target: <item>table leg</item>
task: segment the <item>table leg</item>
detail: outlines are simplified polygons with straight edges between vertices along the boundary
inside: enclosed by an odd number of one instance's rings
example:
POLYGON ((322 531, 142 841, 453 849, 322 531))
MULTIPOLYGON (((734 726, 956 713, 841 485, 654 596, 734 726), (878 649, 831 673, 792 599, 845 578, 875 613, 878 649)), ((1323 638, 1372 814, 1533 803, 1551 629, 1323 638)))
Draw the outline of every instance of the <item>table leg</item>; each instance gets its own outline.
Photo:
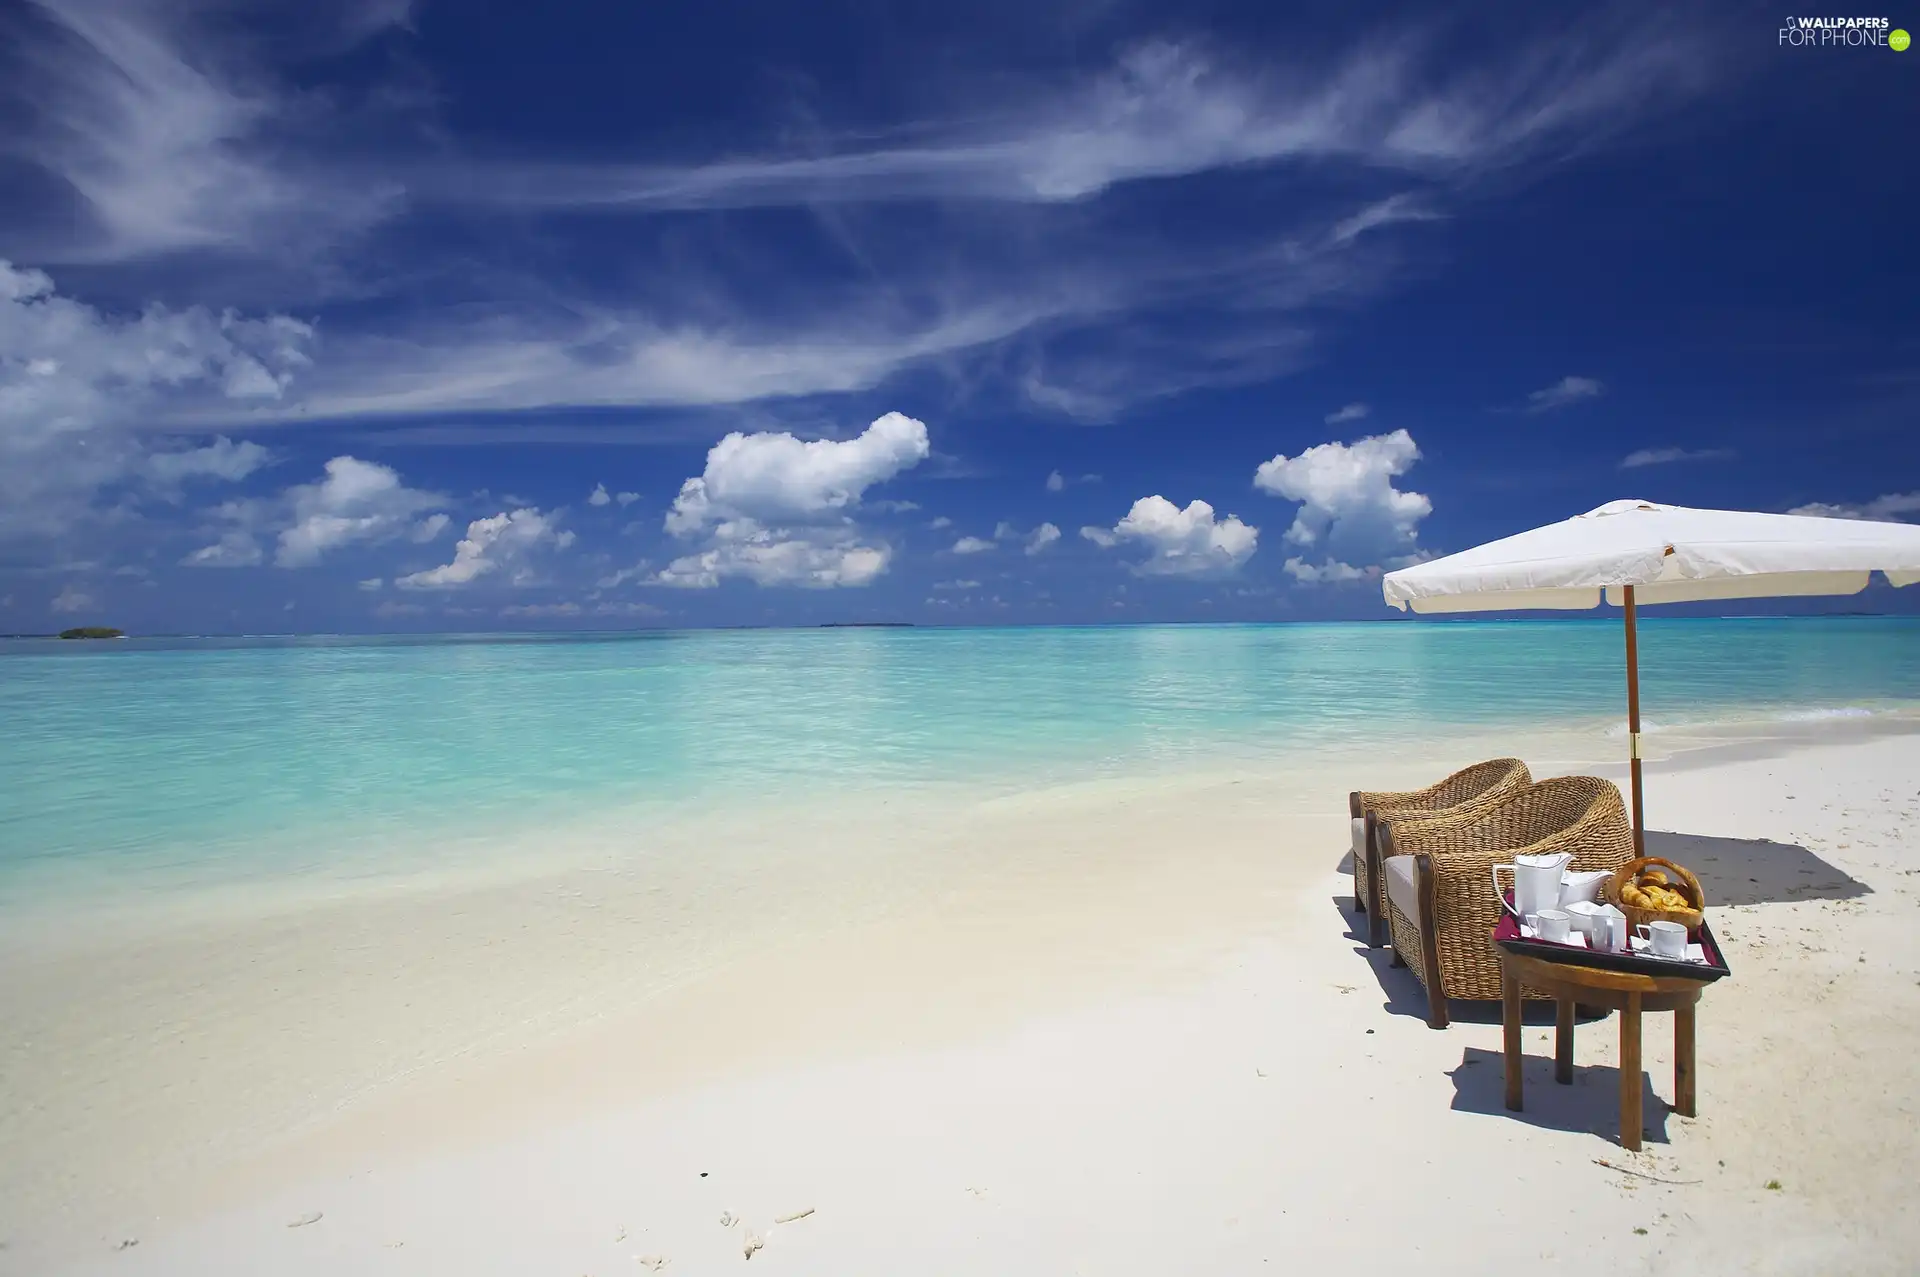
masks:
POLYGON ((1506 1094, 1505 1105, 1508 1110, 1519 1112, 1522 1108, 1522 1072, 1523 1066, 1521 989, 1517 980, 1510 976, 1503 976, 1503 1020, 1506 1094))
POLYGON ((1690 1002, 1675 1009, 1675 1112, 1689 1118, 1696 1116, 1695 1023, 1696 1004, 1690 1002))
POLYGON ((1556 999, 1556 1031, 1555 1078, 1559 1084, 1571 1084, 1573 1080, 1573 1055, 1574 1051, 1575 1007, 1571 997, 1563 995, 1556 999))
POLYGON ((1622 1147, 1630 1151, 1639 1151, 1642 1145, 1642 1133, 1641 994, 1629 993, 1620 1016, 1620 1126, 1622 1147))

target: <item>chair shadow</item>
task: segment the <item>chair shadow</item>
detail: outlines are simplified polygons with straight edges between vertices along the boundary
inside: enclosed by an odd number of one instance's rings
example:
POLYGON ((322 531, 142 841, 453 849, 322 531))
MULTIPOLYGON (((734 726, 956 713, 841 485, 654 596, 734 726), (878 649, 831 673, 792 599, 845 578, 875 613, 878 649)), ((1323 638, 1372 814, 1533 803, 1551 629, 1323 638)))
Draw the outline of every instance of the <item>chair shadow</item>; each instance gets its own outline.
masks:
POLYGON ((1798 844, 1649 830, 1645 835, 1646 853, 1684 865, 1699 878, 1710 908, 1803 900, 1841 900, 1871 894, 1872 889, 1798 844))
MULTIPOLYGON (((1594 1135, 1615 1143, 1619 1140, 1619 1071, 1615 1066, 1575 1065, 1570 1086, 1554 1081, 1551 1043, 1541 1044, 1550 1050, 1526 1055, 1523 1068, 1523 1109, 1516 1113, 1505 1108, 1504 1056, 1498 1052, 1469 1047, 1464 1050, 1461 1064, 1448 1074, 1456 1086, 1451 1110, 1507 1118, 1541 1128, 1594 1135)), ((1671 1142, 1666 1128, 1669 1105, 1655 1093, 1650 1077, 1641 1075, 1643 1142, 1665 1144, 1671 1142)))
MULTIPOLYGON (((1359 910, 1353 895, 1336 895, 1330 899, 1347 928, 1342 937, 1354 943, 1354 953, 1365 960, 1385 998, 1382 1008, 1390 1014, 1415 1018, 1424 1022, 1429 1014, 1426 991, 1409 967, 1394 967, 1390 940, 1377 949, 1368 947, 1366 914, 1359 910)), ((1471 1001, 1448 999, 1449 1018, 1456 1022, 1497 1025, 1502 1023, 1502 1005, 1496 1001, 1471 1001)), ((1554 1004, 1549 1001, 1529 1000, 1523 1004, 1523 1024, 1552 1026, 1555 1022, 1554 1004)), ((1606 1016, 1582 1007, 1577 1018, 1582 1023, 1606 1016)))

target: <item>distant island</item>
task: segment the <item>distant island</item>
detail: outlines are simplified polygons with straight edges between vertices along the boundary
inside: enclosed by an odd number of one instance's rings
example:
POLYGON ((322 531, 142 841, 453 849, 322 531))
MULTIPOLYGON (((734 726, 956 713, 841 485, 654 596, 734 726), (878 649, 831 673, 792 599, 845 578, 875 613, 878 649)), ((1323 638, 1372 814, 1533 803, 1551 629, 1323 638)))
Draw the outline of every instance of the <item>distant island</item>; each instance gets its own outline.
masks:
POLYGON ((88 626, 67 629, 58 633, 58 638, 65 640, 92 639, 117 639, 125 636, 123 631, 116 628, 88 626))

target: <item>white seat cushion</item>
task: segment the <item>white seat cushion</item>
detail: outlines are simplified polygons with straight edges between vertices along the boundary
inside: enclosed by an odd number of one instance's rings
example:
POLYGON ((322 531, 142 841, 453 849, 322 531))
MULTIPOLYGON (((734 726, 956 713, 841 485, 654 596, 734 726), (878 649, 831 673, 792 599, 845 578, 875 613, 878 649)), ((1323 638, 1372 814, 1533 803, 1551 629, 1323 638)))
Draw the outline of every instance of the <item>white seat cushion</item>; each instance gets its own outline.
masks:
POLYGON ((1365 864, 1365 819, 1356 818, 1350 821, 1351 826, 1352 854, 1357 864, 1365 864))
POLYGON ((1383 866, 1388 898, 1417 932, 1421 928, 1415 881, 1415 857, 1410 855, 1396 855, 1386 859, 1383 866))

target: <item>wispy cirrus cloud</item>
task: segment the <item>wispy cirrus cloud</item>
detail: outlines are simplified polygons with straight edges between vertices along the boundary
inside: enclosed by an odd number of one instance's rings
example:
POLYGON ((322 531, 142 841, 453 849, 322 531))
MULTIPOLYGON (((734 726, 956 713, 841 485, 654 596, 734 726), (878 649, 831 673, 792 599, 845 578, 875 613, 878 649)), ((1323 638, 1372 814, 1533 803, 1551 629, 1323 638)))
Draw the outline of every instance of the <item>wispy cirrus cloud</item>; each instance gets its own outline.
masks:
POLYGON ((1629 469, 1688 462, 1699 462, 1729 459, 1736 455, 1734 449, 1724 448, 1690 449, 1675 447, 1640 449, 1630 453, 1620 463, 1621 469, 1629 469))
MULTIPOLYGON (((34 0, 31 13, 16 23, 6 91, 25 107, 23 125, 4 131, 0 154, 34 166, 76 195, 86 215, 55 234, 22 228, 14 243, 31 245, 40 261, 118 261, 181 251, 249 252, 328 244, 395 213, 403 189, 397 181, 364 171, 351 181, 340 181, 343 161, 328 155, 329 136, 338 126, 336 103, 296 89, 242 43, 225 38, 208 5, 143 3, 139 0, 34 0)), ((340 48, 405 20, 408 5, 388 2, 315 6, 301 11, 302 37, 313 49, 340 48)))
POLYGON ((1604 383, 1594 378, 1569 374, 1552 385, 1532 392, 1527 397, 1526 412, 1537 413, 1552 411, 1600 396, 1604 390, 1604 383))
MULTIPOLYGON (((941 199, 1058 203, 1089 199, 1119 185, 1221 169, 1335 161, 1426 175, 1511 163, 1543 148, 1585 139, 1596 122, 1616 126, 1647 108, 1697 89, 1704 72, 1683 31, 1669 44, 1595 33, 1582 40, 1546 39, 1500 66, 1455 68, 1434 61, 1419 35, 1372 41, 1333 65, 1271 64, 1248 68, 1192 43, 1153 39, 1132 46, 1109 68, 1075 83, 1019 94, 1000 114, 972 112, 963 120, 928 120, 901 128, 883 142, 826 147, 825 153, 764 155, 683 165, 544 162, 470 167, 441 176, 449 195, 534 208, 677 210, 941 199)), ((1344 239, 1395 217, 1427 216, 1403 195, 1339 223, 1344 239)))

